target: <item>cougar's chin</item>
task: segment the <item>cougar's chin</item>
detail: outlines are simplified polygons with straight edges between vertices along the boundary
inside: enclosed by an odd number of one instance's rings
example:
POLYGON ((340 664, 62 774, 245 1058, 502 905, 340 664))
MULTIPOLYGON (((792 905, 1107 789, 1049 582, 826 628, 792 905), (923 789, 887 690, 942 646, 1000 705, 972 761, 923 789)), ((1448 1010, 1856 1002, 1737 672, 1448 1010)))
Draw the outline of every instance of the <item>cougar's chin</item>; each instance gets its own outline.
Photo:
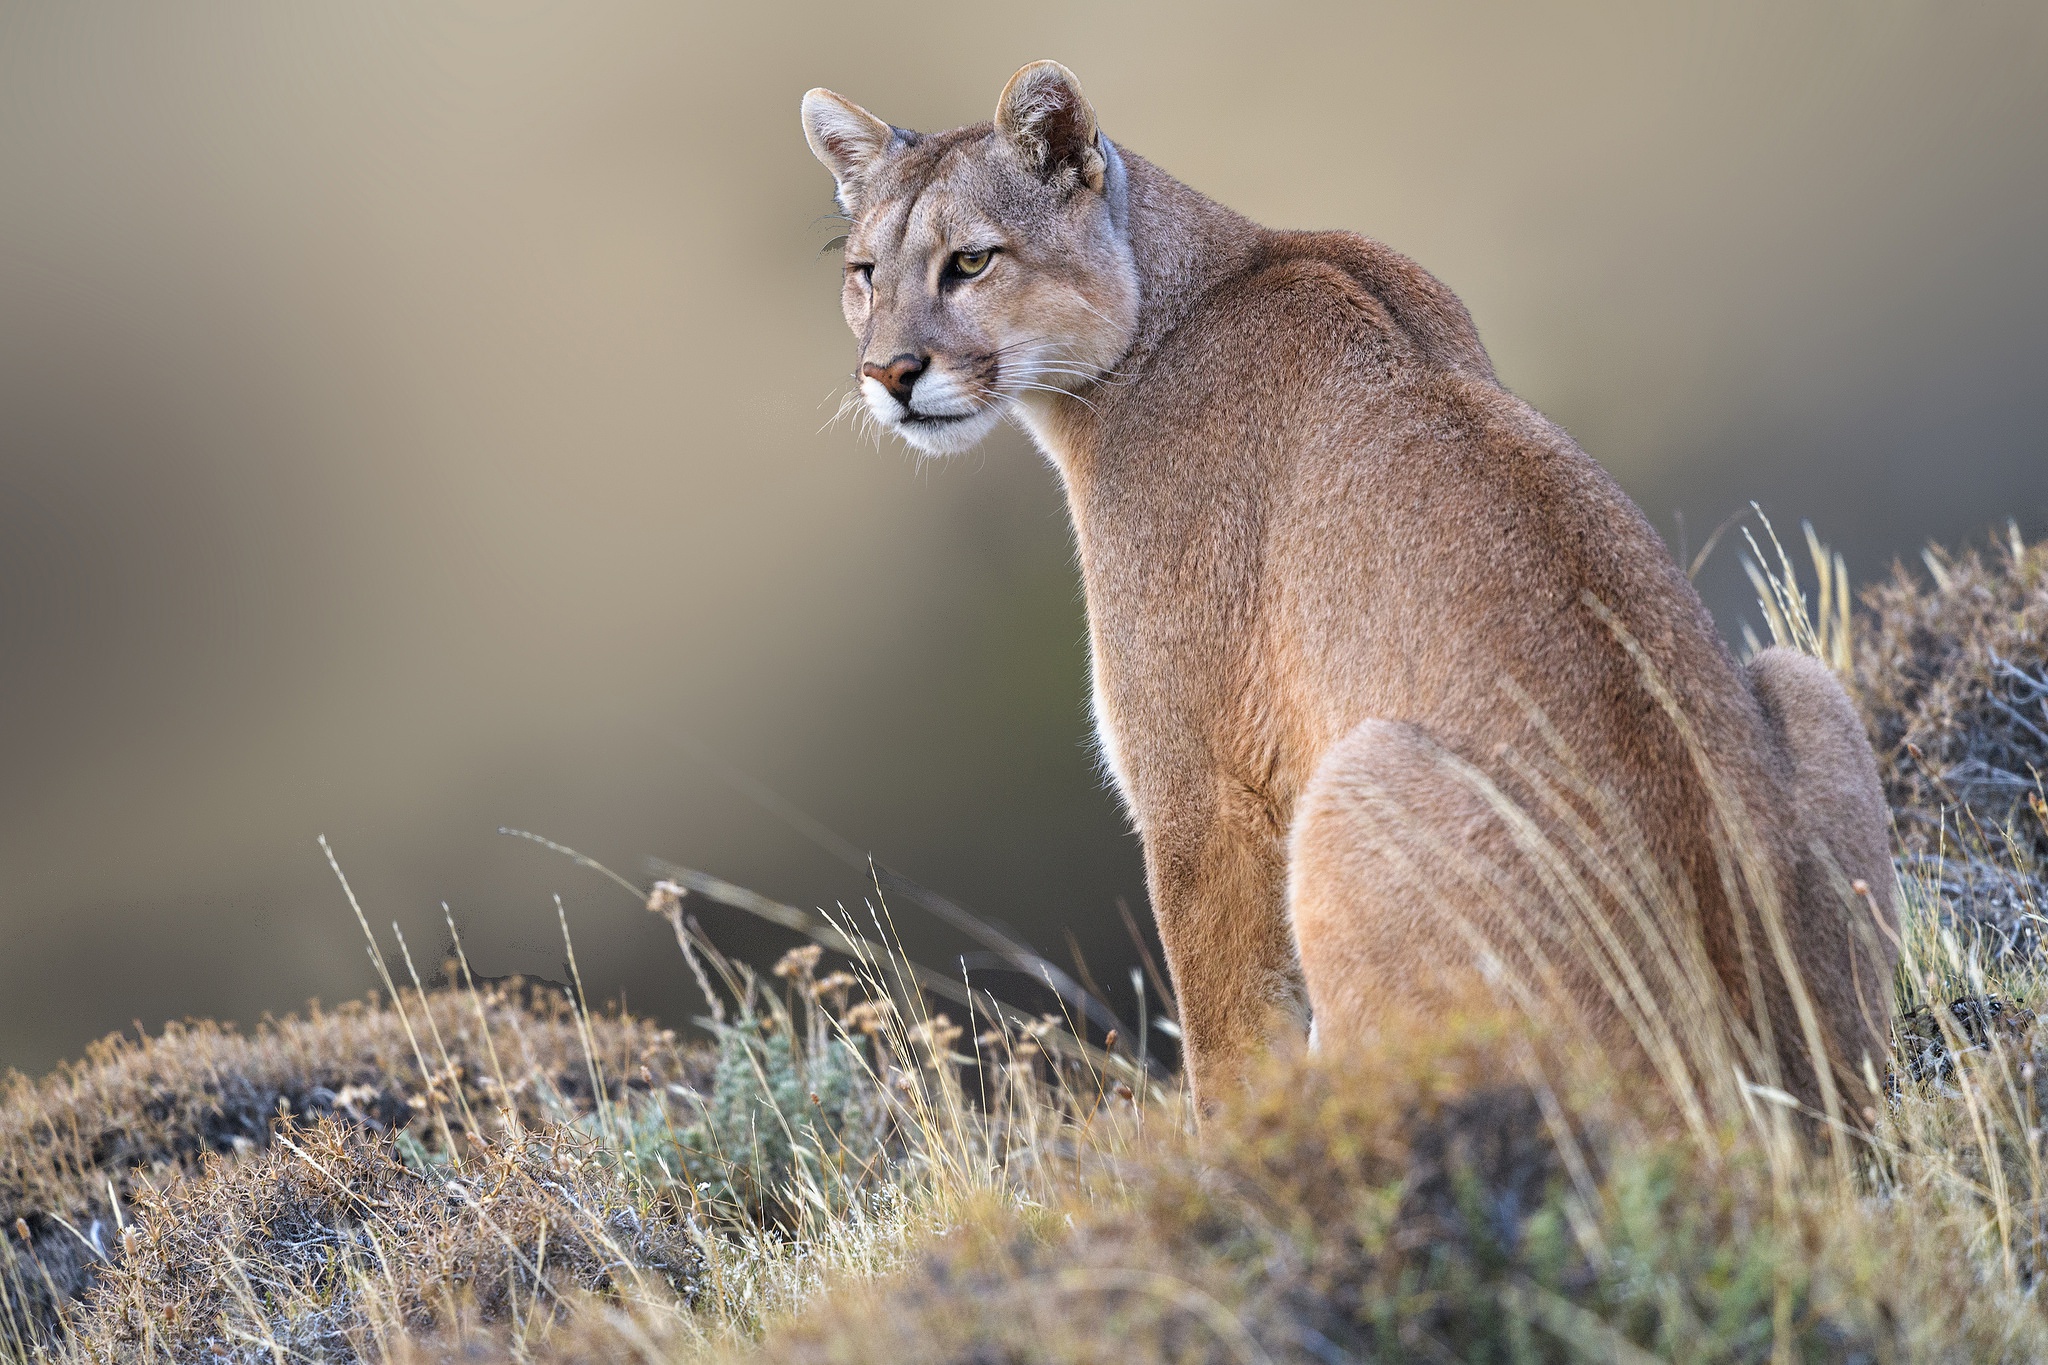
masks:
POLYGON ((997 424, 1000 415, 995 408, 981 408, 965 414, 944 416, 905 415, 894 424, 893 430, 921 453, 932 455, 950 455, 962 453, 973 447, 997 424))

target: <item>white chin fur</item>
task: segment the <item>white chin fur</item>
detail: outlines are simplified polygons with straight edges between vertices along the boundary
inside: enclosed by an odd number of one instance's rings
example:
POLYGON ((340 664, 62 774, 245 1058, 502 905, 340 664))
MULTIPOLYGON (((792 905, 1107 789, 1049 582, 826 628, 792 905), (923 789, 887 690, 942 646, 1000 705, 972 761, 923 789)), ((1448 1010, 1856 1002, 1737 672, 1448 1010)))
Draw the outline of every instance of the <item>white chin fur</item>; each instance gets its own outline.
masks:
POLYGON ((994 408, 984 408, 970 415, 938 424, 901 422, 890 427, 909 444, 922 453, 932 455, 951 455, 965 452, 980 442, 998 422, 1000 414, 994 408))
POLYGON ((981 441, 1000 419, 1000 411, 993 406, 980 408, 962 417, 937 422, 905 420, 902 408, 878 381, 868 377, 862 381, 861 390, 870 411, 880 425, 923 454, 939 456, 963 453, 981 441))

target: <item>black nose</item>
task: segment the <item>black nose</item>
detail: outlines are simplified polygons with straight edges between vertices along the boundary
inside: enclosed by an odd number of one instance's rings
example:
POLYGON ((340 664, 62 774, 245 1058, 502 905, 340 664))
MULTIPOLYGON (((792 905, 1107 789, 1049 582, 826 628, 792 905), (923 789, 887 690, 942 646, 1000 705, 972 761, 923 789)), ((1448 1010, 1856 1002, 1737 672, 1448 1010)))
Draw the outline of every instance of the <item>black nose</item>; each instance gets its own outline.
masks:
POLYGON ((863 364, 861 372, 863 376, 877 380, 902 404, 909 407, 913 386, 928 367, 930 358, 905 353, 897 356, 885 365, 879 365, 871 362, 863 364))

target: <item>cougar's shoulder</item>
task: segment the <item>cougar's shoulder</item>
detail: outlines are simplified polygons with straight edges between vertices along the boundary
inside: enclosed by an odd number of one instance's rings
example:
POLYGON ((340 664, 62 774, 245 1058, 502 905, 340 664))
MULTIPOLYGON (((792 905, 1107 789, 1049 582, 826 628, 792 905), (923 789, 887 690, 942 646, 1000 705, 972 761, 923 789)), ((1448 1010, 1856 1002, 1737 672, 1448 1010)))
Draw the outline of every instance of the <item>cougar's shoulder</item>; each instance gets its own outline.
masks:
POLYGON ((1370 238, 1348 231, 1305 232, 1273 231, 1263 241, 1261 277, 1274 285, 1315 280, 1376 311, 1417 360, 1428 367, 1492 383, 1495 373, 1467 309, 1453 292, 1413 260, 1370 238))

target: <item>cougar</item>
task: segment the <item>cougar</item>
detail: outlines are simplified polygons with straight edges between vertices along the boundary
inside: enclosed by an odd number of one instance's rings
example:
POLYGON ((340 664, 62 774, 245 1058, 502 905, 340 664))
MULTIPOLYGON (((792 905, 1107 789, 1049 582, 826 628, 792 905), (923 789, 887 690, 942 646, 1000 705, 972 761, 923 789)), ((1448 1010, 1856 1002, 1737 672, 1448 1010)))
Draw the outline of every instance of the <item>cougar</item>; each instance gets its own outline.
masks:
POLYGON ((1308 1022, 1317 1047, 1440 1016, 1474 993, 1567 1003, 1592 1037, 1639 1063, 1714 1008, 1738 1022, 1754 1068, 1810 1102, 1869 1104, 1869 1060, 1883 1056, 1897 938, 1886 815, 1871 750, 1846 694, 1820 661, 1777 647, 1740 666, 1647 519, 1567 434, 1501 386, 1461 301, 1410 259, 1354 233, 1270 230, 1210 200, 1106 137, 1071 71, 1038 61, 1008 81, 991 122, 929 135, 895 127, 823 88, 802 97, 803 127, 845 213, 843 312, 859 344, 858 392, 878 425, 931 456, 965 451, 1006 418, 1024 429, 1064 483, 1085 590, 1100 757, 1142 840, 1148 889, 1179 1001, 1186 1068, 1200 1113, 1228 1100, 1257 1052, 1308 1022), (1698 961, 1716 1001, 1675 963, 1698 961))

